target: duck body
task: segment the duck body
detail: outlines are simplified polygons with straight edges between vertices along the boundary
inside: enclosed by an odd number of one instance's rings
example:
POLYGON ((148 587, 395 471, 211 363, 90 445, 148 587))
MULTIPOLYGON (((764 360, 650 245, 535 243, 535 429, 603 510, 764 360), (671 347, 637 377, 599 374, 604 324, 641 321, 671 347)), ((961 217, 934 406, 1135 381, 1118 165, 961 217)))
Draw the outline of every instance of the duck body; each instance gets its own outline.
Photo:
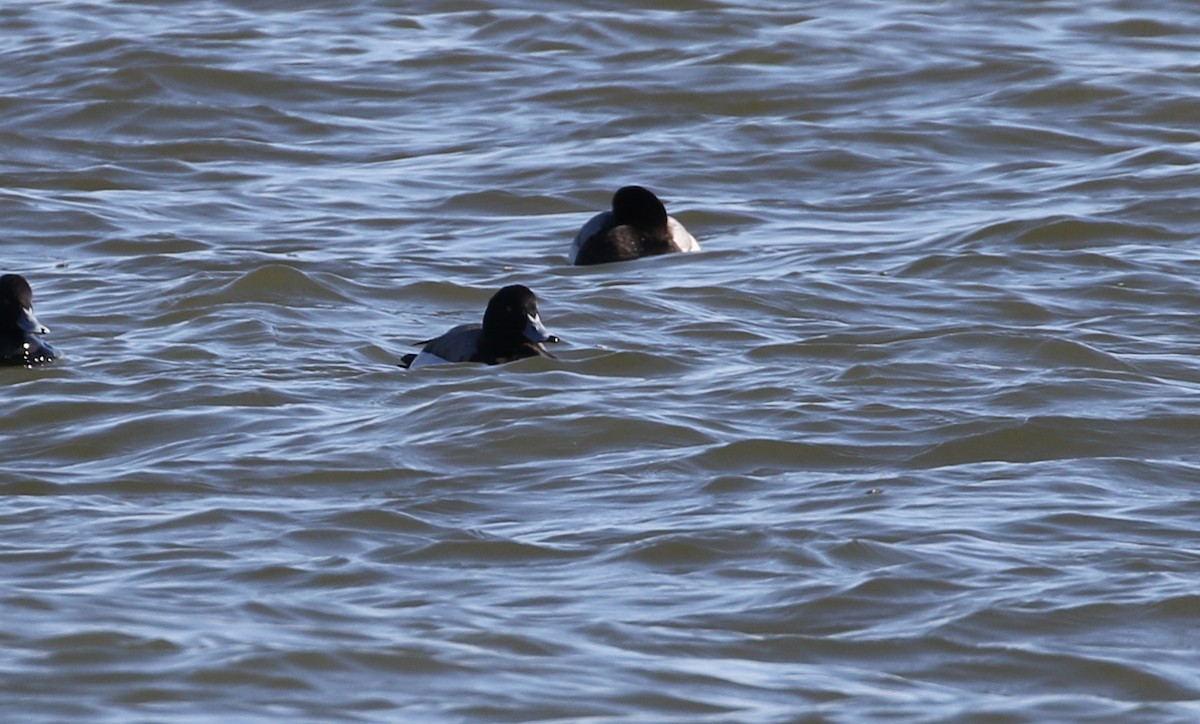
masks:
POLYGON ((0 277, 0 366, 23 366, 30 367, 51 362, 60 355, 56 351, 39 336, 47 334, 51 331, 39 322, 34 314, 32 289, 25 278, 17 274, 6 274, 0 277))
POLYGON ((440 336, 420 343, 423 347, 419 353, 407 354, 402 357, 400 365, 409 369, 438 364, 468 362, 496 365, 534 356, 554 358, 545 348, 544 343, 559 342, 559 338, 549 333, 541 322, 534 293, 523 285, 512 285, 499 290, 489 301, 482 323, 458 325, 440 336))
POLYGON ((700 244, 677 219, 668 215, 662 202, 651 191, 639 186, 625 186, 614 194, 611 210, 599 213, 584 224, 573 241, 569 259, 573 265, 589 265, 622 261, 670 253, 700 251, 700 244))

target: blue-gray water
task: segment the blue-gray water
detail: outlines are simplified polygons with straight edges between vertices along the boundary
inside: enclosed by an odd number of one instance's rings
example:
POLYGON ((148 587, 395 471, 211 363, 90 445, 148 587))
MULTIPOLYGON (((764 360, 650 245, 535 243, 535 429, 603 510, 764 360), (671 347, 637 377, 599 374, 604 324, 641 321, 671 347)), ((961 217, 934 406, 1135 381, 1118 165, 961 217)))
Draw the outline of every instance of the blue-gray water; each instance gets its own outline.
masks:
POLYGON ((1200 8, 1192 0, 624 3, 126 1, 5 3, 0 10, 0 196, 4 271, 24 273, 63 360, 45 369, 0 368, 5 397, 0 446, 0 715, 5 721, 688 722, 1194 721, 1200 718, 1200 327, 1200 39, 1200 8), (414 342, 479 317, 493 290, 513 282, 535 289, 560 359, 402 371, 395 364, 414 342), (574 231, 627 182, 653 187, 705 246, 704 252, 580 269, 565 264, 574 231))

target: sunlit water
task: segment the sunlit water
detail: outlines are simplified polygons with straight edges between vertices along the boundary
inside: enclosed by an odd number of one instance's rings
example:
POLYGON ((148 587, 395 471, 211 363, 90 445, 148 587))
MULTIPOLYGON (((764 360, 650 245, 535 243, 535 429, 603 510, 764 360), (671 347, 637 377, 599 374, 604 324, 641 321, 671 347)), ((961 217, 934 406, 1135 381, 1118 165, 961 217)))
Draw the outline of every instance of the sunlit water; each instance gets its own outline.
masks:
POLYGON ((323 2, 13 2, 0 7, 0 200, 5 270, 27 275, 62 361, 44 369, 0 368, 5 395, 0 485, 0 713, 6 721, 1052 721, 1194 721, 1200 718, 1200 343, 1196 319, 1200 265, 1200 9, 1190 0, 868 2, 498 3, 492 0, 323 2), (493 290, 513 282, 535 289, 559 359, 401 371, 395 364, 414 342, 479 317, 493 290), (704 252, 580 269, 565 264, 574 231, 627 182, 653 187, 704 245, 704 252))

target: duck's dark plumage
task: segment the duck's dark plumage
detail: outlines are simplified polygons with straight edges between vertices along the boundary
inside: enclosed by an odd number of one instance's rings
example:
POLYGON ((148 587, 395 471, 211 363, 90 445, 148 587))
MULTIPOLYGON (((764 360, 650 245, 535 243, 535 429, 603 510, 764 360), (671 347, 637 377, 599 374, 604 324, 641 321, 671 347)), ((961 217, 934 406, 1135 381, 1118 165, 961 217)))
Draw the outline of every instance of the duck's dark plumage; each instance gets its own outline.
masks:
POLYGON ((50 330, 40 323, 34 314, 32 289, 25 278, 17 274, 6 274, 0 277, 0 365, 11 366, 33 366, 53 361, 58 355, 54 349, 40 339, 40 335, 48 334, 50 330))
POLYGON ((510 285, 496 292, 487 305, 482 324, 467 324, 456 326, 441 336, 422 342, 423 348, 419 353, 403 355, 400 366, 410 368, 449 362, 472 362, 495 365, 533 356, 554 357, 542 345, 546 342, 559 342, 558 338, 548 333, 540 320, 536 297, 532 291, 521 285, 510 285))
POLYGON ((667 214, 665 206, 654 193, 640 186, 624 186, 613 195, 612 209, 595 215, 581 228, 574 240, 570 256, 571 264, 588 265, 630 260, 642 257, 677 252, 691 252, 700 250, 699 244, 680 222, 667 214))

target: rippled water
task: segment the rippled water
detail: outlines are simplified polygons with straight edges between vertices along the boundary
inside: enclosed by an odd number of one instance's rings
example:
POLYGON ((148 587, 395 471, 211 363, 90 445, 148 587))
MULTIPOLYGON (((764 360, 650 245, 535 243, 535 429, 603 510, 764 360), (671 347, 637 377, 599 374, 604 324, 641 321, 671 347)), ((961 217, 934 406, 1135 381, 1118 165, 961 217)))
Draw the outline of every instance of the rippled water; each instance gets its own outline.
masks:
POLYGON ((497 3, 493 0, 321 2, 17 2, 0 7, 0 204, 5 222, 3 270, 27 275, 62 361, 44 369, 0 369, 7 398, 0 477, 0 711, 6 721, 897 721, 1191 721, 1200 718, 1200 452, 1200 370, 1196 318, 1200 223, 1200 9, 1189 0, 865 2, 497 3), (492 291, 511 282, 533 287, 560 356, 489 368, 461 365, 404 372, 394 365, 415 341, 479 317, 492 291), (706 247, 703 253, 581 269, 565 264, 574 231, 627 182, 651 186, 706 247))

